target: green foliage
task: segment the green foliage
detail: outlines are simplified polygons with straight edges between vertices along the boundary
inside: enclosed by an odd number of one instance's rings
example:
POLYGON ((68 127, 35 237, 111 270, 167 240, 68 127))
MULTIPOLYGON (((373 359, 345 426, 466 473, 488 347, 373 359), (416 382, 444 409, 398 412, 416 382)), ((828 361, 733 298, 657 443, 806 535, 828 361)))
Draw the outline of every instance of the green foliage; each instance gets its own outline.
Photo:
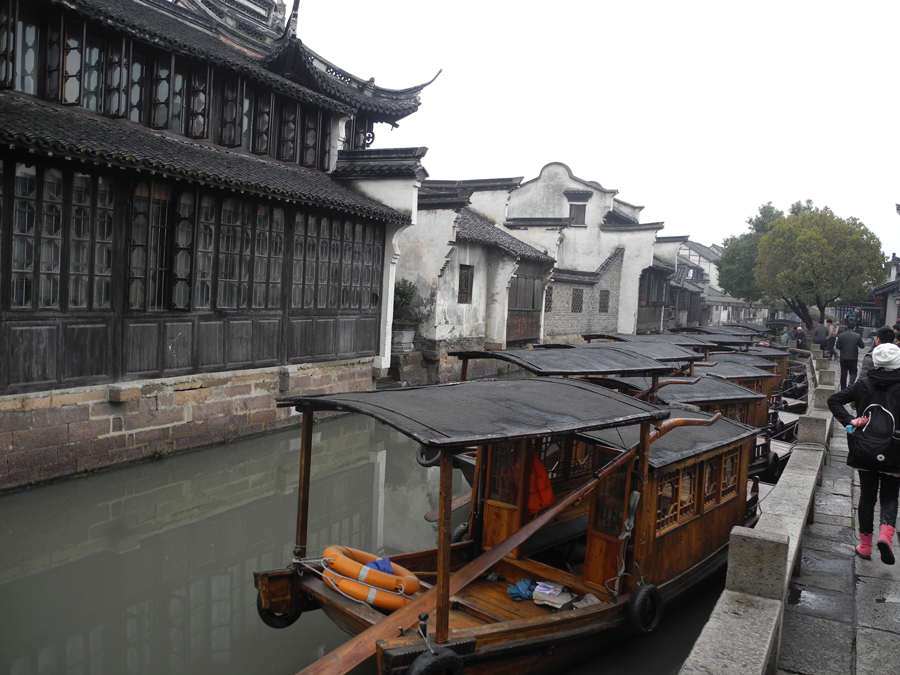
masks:
POLYGON ((761 232, 754 231, 735 237, 730 237, 725 240, 723 254, 716 263, 718 270, 718 280, 723 289, 731 296, 750 302, 760 301, 763 297, 763 291, 756 282, 753 271, 757 256, 759 241, 763 236, 761 232))
POLYGON ((413 307, 413 303, 417 294, 417 289, 414 283, 404 277, 395 282, 393 303, 394 311, 394 316, 393 323, 399 325, 406 325, 413 326, 419 324, 419 318, 413 307))
POLYGON ((775 221, 759 242, 759 250, 755 268, 755 279, 764 294, 782 299, 810 328, 812 323, 809 307, 813 306, 819 309, 820 317, 824 320, 826 306, 838 299, 848 302, 864 299, 870 292, 872 287, 883 280, 886 268, 880 241, 871 231, 855 218, 841 219, 826 207, 818 210, 808 199, 805 204, 797 202, 790 208, 797 213, 775 221))
POLYGON ((771 201, 758 207, 758 215, 754 217, 749 217, 746 222, 750 225, 753 232, 764 234, 768 232, 774 222, 784 218, 784 212, 774 207, 771 201))

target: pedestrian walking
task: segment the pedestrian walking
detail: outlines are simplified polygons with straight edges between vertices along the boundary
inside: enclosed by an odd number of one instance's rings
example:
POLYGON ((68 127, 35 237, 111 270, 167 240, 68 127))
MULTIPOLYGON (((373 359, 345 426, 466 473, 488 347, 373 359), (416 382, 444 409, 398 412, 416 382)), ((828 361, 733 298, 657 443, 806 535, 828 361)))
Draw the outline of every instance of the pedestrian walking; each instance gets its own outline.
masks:
MULTIPOLYGON (((873 350, 874 369, 868 375, 829 397, 828 405, 835 418, 848 429, 848 465, 858 470, 860 489, 857 515, 860 541, 855 553, 863 559, 871 559, 874 530, 874 508, 877 501, 880 505, 880 527, 877 546, 883 563, 891 565, 895 562, 892 541, 895 530, 900 489, 900 468, 889 460, 885 470, 866 454, 862 436, 870 421, 879 411, 869 403, 876 397, 892 406, 891 413, 896 417, 900 409, 895 398, 900 392, 900 347, 894 344, 879 344, 873 350), (856 410, 868 415, 854 418, 845 408, 846 403, 855 403, 856 410)), ((893 437, 897 430, 893 417, 886 432, 891 436, 888 442, 894 453, 900 452, 893 437)))
POLYGON ((869 371, 874 368, 874 360, 873 356, 874 350, 879 344, 895 344, 895 334, 893 328, 889 326, 882 326, 876 333, 873 348, 864 357, 859 370, 858 379, 867 377, 869 371))
POLYGON ((857 377, 859 354, 859 349, 866 347, 860 334, 856 332, 855 327, 851 325, 846 331, 838 335, 835 346, 840 358, 840 388, 843 389, 852 384, 856 381, 857 377))
POLYGON ((827 348, 828 326, 825 324, 820 323, 813 329, 813 343, 820 346, 824 357, 827 353, 827 348))
POLYGON ((825 356, 831 359, 836 357, 835 348, 835 343, 838 332, 837 326, 832 319, 826 319, 826 326, 828 330, 827 341, 828 350, 825 356))

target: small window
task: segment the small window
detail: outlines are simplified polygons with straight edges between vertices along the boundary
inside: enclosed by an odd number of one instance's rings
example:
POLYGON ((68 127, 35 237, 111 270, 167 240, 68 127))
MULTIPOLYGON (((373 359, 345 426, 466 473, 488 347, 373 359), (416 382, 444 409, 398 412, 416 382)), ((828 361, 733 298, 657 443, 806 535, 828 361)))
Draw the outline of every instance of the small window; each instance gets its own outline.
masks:
POLYGON ((609 312, 609 308, 610 290, 600 290, 599 293, 599 314, 605 314, 609 312))
POLYGON ((569 217, 571 225, 584 225, 586 221, 586 203, 570 203, 569 208, 569 217))
POLYGON ((572 289, 571 313, 581 313, 583 309, 583 289, 572 289))
POLYGON ((474 267, 467 265, 459 265, 458 304, 470 304, 472 299, 472 284, 474 267))
POLYGON ((548 286, 545 293, 544 310, 546 313, 550 313, 552 311, 553 301, 553 286, 548 286))

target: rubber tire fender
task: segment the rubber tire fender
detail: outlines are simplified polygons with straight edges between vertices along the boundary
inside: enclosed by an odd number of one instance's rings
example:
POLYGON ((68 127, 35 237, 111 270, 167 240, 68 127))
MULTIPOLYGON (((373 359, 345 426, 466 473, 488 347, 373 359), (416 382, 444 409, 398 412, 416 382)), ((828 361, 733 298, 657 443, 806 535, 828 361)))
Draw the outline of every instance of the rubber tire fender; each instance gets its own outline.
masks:
POLYGON ((766 472, 769 478, 773 480, 777 480, 780 474, 779 456, 773 451, 768 451, 766 458, 766 472))
POLYGON ((451 534, 451 543, 456 543, 461 542, 465 538, 468 533, 469 524, 468 521, 465 521, 454 528, 451 534))
POLYGON ((437 454, 432 457, 428 457, 425 446, 421 445, 420 444, 416 452, 416 459, 419 464, 424 467, 432 467, 436 466, 440 463, 441 455, 441 450, 426 449, 437 454))
POLYGON ((464 675, 465 667, 460 656, 451 649, 436 647, 433 654, 427 649, 414 660, 406 672, 406 675, 436 675, 446 673, 453 675, 464 675))
POLYGON ((635 589, 626 606, 626 616, 629 626, 635 634, 647 635, 653 632, 658 626, 663 614, 663 601, 661 593, 655 585, 649 584, 642 584, 635 589))
POLYGON ((297 621, 303 612, 300 611, 288 614, 278 614, 269 609, 265 609, 262 604, 261 596, 258 592, 256 603, 258 614, 263 623, 269 627, 279 629, 288 627, 297 621))

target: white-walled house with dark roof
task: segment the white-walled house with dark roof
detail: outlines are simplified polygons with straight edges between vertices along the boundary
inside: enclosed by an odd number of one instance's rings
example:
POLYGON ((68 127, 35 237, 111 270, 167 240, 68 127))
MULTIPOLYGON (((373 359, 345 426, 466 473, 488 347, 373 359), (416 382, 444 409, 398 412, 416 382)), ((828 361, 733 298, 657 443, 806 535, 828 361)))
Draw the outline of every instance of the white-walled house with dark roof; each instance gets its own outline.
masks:
MULTIPOLYGON (((544 287, 554 263, 553 258, 516 238, 474 207, 477 203, 486 211, 501 212, 510 187, 521 179, 502 179, 493 181, 471 181, 479 184, 461 188, 447 181, 425 181, 419 195, 416 226, 405 230, 398 239, 400 254, 397 277, 414 283, 418 296, 413 303, 418 319, 414 351, 421 354, 424 361, 402 372, 406 357, 395 355, 395 362, 401 362, 393 376, 406 382, 445 382, 459 379, 460 365, 457 359, 447 357, 447 351, 514 347, 540 340, 544 287)), ((484 367, 496 372, 496 364, 473 364, 469 367, 484 367)))

